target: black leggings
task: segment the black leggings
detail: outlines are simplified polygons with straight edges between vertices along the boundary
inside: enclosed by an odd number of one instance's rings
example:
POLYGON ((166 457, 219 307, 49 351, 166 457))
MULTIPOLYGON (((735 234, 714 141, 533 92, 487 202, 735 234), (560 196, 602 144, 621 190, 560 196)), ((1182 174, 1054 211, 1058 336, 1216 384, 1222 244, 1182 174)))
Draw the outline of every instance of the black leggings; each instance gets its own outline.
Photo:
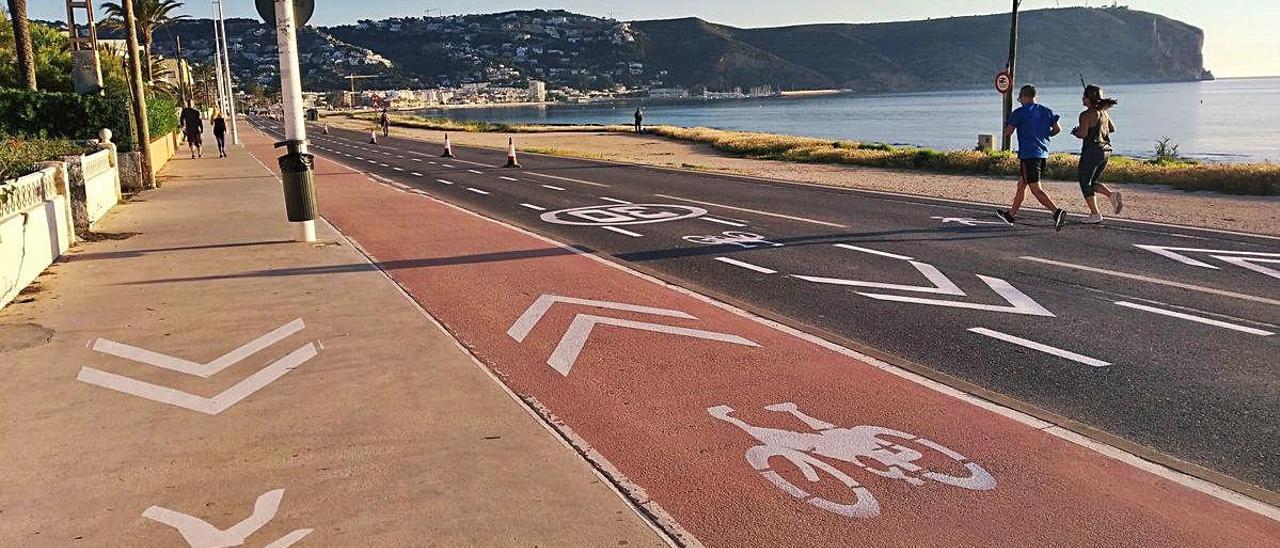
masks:
POLYGON ((219 150, 219 151, 223 151, 225 148, 225 134, 221 133, 215 133, 215 136, 219 150))
POLYGON ((1084 198, 1095 196, 1095 186, 1099 184, 1109 161, 1110 153, 1103 151, 1086 151, 1081 154, 1078 174, 1080 187, 1084 198))

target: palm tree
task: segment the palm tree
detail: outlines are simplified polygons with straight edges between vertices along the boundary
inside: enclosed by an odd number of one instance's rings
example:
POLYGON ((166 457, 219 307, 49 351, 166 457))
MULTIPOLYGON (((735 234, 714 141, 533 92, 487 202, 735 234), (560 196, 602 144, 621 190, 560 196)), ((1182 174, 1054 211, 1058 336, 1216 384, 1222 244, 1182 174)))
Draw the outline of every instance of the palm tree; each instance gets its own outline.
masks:
POLYGON ((18 71, 21 75, 27 88, 33 90, 37 90, 35 59, 32 46, 29 23, 27 17, 26 0, 8 0, 8 6, 14 30, 16 62, 18 71))
MULTIPOLYGON (((187 15, 173 15, 172 12, 183 6, 183 2, 179 2, 175 0, 136 0, 133 4, 137 30, 139 40, 143 49, 142 67, 146 70, 145 78, 149 83, 152 78, 150 71, 151 65, 151 46, 153 42, 153 35, 155 31, 177 20, 186 19, 187 15)), ((107 2, 102 6, 107 16, 103 23, 104 27, 117 30, 123 30, 123 9, 119 3, 107 2)))
POLYGON ((193 85, 191 93, 191 101, 197 105, 212 105, 215 101, 215 96, 214 89, 216 85, 216 72, 215 68, 212 64, 204 63, 191 65, 190 72, 193 85))

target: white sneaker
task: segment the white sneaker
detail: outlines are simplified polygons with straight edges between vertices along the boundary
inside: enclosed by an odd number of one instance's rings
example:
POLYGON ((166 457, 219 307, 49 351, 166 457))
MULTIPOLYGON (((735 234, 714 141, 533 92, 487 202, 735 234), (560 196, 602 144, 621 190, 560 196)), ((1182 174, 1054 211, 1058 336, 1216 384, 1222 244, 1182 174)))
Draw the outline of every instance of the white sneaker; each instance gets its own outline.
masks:
POLYGON ((1113 213, 1117 215, 1120 214, 1124 206, 1123 201, 1123 197, 1122 193, 1118 191, 1114 191, 1110 197, 1110 201, 1113 206, 1113 213))
POLYGON ((1097 213, 1092 214, 1081 221, 1084 224, 1098 224, 1103 222, 1103 218, 1101 214, 1097 213))

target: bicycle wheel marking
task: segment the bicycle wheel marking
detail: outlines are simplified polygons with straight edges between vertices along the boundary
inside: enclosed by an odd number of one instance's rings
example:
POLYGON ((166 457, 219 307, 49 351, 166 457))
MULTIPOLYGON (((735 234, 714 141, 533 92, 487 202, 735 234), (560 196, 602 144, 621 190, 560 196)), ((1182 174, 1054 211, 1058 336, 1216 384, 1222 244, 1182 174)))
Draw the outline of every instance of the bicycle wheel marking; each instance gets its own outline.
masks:
POLYGON ((711 407, 706 410, 713 417, 733 425, 757 440, 761 445, 749 448, 745 455, 748 464, 764 478, 784 492, 815 507, 846 517, 864 519, 880 515, 880 504, 871 491, 855 479, 821 457, 848 463, 877 476, 903 481, 915 487, 923 486, 929 480, 949 486, 976 491, 994 490, 997 483, 994 477, 981 466, 953 450, 926 438, 888 428, 866 425, 843 428, 805 414, 793 403, 787 402, 764 407, 769 411, 788 413, 809 427, 807 432, 755 426, 733 416, 734 410, 728 406, 711 407), (786 459, 801 472, 810 483, 821 482, 821 471, 848 488, 856 498, 853 503, 845 504, 814 495, 785 478, 771 467, 769 460, 776 457, 786 459), (956 476, 927 469, 916 463, 926 454, 884 438, 896 438, 919 445, 963 466, 969 476, 956 476), (878 463, 878 467, 869 466, 871 462, 878 463))

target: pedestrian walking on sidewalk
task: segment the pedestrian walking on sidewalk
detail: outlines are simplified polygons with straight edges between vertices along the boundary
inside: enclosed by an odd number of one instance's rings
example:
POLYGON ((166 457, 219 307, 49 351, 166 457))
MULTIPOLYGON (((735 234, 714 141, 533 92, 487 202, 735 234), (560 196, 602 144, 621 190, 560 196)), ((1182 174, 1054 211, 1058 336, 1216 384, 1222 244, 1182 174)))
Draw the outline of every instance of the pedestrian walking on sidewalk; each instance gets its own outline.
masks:
POLYGON ((389 129, 390 125, 389 116, 386 108, 384 108, 381 113, 379 120, 379 126, 382 132, 384 137, 389 137, 389 129))
POLYGON ((225 119, 221 113, 215 110, 211 123, 213 133, 217 143, 220 158, 226 158, 225 143, 225 136, 227 128, 225 119))
POLYGON ((1066 212, 1055 204, 1040 185, 1041 177, 1047 166, 1050 139, 1061 132, 1060 117, 1050 109, 1036 102, 1036 88, 1032 84, 1021 87, 1019 98, 1021 107, 1012 112, 1004 130, 1005 136, 1011 136, 1016 132, 1018 136, 1018 155, 1020 167, 1020 177, 1011 208, 1007 210, 996 210, 997 218, 1012 226, 1028 189, 1042 205, 1052 213, 1056 230, 1060 230, 1066 221, 1066 212))
POLYGON ((643 112, 641 108, 637 108, 634 114, 634 131, 638 134, 643 133, 643 124, 644 116, 643 112))
POLYGON ((1096 85, 1087 85, 1084 90, 1082 102, 1085 109, 1079 116, 1079 124, 1071 133, 1083 141, 1078 173, 1081 190, 1090 212, 1089 216, 1081 222, 1088 224, 1097 224, 1104 220, 1098 209, 1096 194, 1101 194, 1110 200, 1114 214, 1119 214, 1123 208, 1123 197, 1119 191, 1113 191, 1100 182, 1106 168, 1113 149, 1110 141, 1110 134, 1116 131, 1108 111, 1118 103, 1117 99, 1104 97, 1102 88, 1096 85))
POLYGON ((203 121, 199 112, 189 104, 182 109, 180 116, 180 127, 182 131, 190 150, 192 158, 202 157, 202 135, 204 128, 203 121))

